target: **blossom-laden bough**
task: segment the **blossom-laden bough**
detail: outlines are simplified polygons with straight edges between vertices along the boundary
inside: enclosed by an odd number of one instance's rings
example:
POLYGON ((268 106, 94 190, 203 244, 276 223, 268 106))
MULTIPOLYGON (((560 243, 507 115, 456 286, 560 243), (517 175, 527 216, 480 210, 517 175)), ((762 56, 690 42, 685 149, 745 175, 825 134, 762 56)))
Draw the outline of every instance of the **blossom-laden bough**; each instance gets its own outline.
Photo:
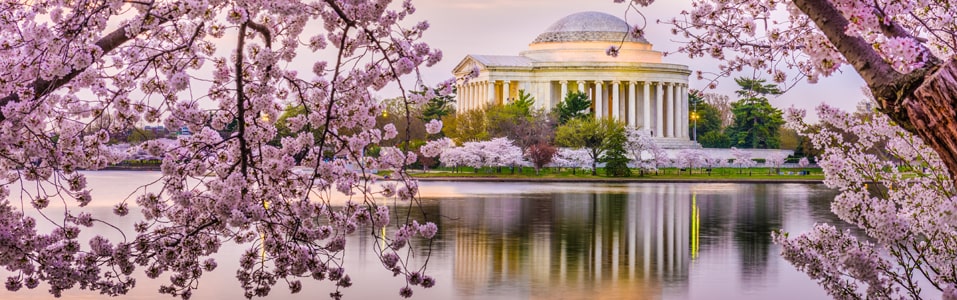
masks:
POLYGON ((418 67, 438 63, 442 53, 419 41, 429 23, 404 24, 415 10, 409 1, 393 4, 391 0, 253 1, 201 0, 175 1, 35 0, 0 2, 0 212, 0 263, 11 275, 6 281, 6 289, 35 288, 43 282, 54 296, 76 287, 115 296, 135 287, 134 272, 144 272, 149 277, 169 276, 159 292, 189 299, 203 274, 218 266, 212 256, 228 242, 248 246, 236 275, 247 297, 264 296, 281 280, 295 293, 304 286, 300 279, 328 280, 336 285, 330 296, 337 298, 352 283, 342 259, 347 236, 365 225, 377 239, 374 248, 385 270, 407 283, 399 295, 410 297, 414 286, 431 287, 436 281, 425 273, 429 249, 414 249, 412 239, 426 239, 425 247, 438 231, 434 223, 389 211, 399 205, 418 208, 417 185, 405 175, 404 167, 417 159, 410 151, 394 148, 374 157, 365 154, 380 142, 396 138, 395 126, 375 124, 381 108, 369 93, 392 84, 403 92, 406 107, 418 105, 439 93, 451 93, 450 81, 423 95, 409 93, 402 76, 414 77, 419 86, 418 67), (113 200, 92 198, 84 176, 77 171, 100 169, 123 158, 108 148, 110 135, 141 123, 161 123, 168 128, 186 128, 193 133, 167 145, 152 140, 140 147, 162 159, 162 176, 153 192, 131 188, 131 196, 114 205, 119 216, 138 210, 143 214, 134 231, 112 240, 99 236, 80 241, 80 230, 103 222, 84 210, 87 203, 113 200), (286 119, 292 134, 277 137, 276 121, 286 105, 300 107, 305 112, 286 119), (371 170, 392 170, 399 184, 378 185, 370 174, 371 170), (296 69, 306 57, 318 59, 302 71, 296 69), (49 232, 37 231, 39 221, 56 228, 49 232))
POLYGON ((788 111, 789 125, 808 136, 814 145, 824 151, 817 161, 825 174, 825 185, 841 191, 832 204, 832 211, 844 221, 861 229, 867 238, 861 238, 849 231, 842 231, 829 224, 818 224, 809 232, 793 238, 782 232, 775 233, 775 242, 783 246, 783 257, 818 282, 831 296, 841 299, 907 299, 936 298, 940 296, 924 289, 931 288, 943 293, 948 300, 957 297, 957 224, 957 201, 953 184, 939 156, 919 139, 895 125, 885 115, 876 115, 872 118, 857 117, 827 106, 822 106, 817 110, 821 120, 820 127, 804 124, 804 111, 788 111))
MULTIPOLYGON (((901 1, 897 0, 692 0, 690 8, 682 11, 680 16, 661 21, 671 25, 673 34, 681 37, 683 43, 677 50, 693 58, 710 57, 720 61, 719 70, 710 76, 699 70, 698 78, 730 76, 735 72, 752 70, 767 73, 778 83, 794 84, 803 80, 815 83, 821 77, 836 74, 844 66, 852 67, 864 81, 873 96, 879 111, 889 116, 897 125, 918 136, 939 155, 956 183, 957 180, 957 108, 957 60, 952 59, 957 50, 957 7, 949 1, 931 0, 901 1), (798 71, 797 76, 789 76, 787 70, 798 71)), ((628 2, 630 11, 652 4, 654 0, 613 0, 617 2, 628 2)))

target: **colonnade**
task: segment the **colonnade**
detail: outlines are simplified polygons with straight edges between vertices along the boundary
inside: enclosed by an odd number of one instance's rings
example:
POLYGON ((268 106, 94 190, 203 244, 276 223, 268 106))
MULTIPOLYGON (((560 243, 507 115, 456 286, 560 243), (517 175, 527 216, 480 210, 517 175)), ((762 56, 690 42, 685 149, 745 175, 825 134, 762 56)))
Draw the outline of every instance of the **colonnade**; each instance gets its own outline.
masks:
MULTIPOLYGON (((540 101, 553 104, 563 100, 570 91, 578 91, 585 92, 593 102, 592 110, 597 118, 611 118, 625 122, 628 126, 644 128, 654 137, 675 138, 689 138, 688 131, 689 110, 688 103, 688 84, 683 82, 658 81, 578 80, 573 81, 549 81, 532 83, 550 85, 545 90, 549 90, 556 85, 560 85, 560 93, 554 96, 534 95, 540 101)), ((457 85, 457 105, 459 112, 480 108, 488 104, 505 103, 510 99, 517 97, 518 89, 527 86, 528 82, 509 81, 474 81, 457 85)))
POLYGON ((492 104, 495 100, 495 86, 494 82, 482 81, 473 81, 463 84, 457 85, 457 110, 460 112, 480 108, 488 104, 492 104))

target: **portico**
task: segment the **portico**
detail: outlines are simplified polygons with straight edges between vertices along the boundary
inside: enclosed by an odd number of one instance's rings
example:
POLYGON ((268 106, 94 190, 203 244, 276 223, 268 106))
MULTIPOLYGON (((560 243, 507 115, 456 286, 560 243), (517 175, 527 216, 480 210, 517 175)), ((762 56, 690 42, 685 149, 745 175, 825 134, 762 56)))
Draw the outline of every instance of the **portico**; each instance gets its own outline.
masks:
POLYGON ((688 78, 690 71, 687 66, 663 63, 661 52, 652 50, 652 45, 643 38, 630 35, 628 24, 615 16, 598 12, 584 12, 570 15, 558 21, 540 35, 519 56, 467 55, 453 71, 458 79, 457 110, 462 112, 494 104, 504 104, 518 97, 520 89, 535 97, 536 105, 547 110, 553 108, 570 93, 576 91, 585 93, 592 102, 591 110, 596 117, 617 119, 631 126, 646 130, 658 138, 690 142, 688 131, 688 78), (617 57, 606 55, 606 49, 622 44, 617 57), (468 76, 477 73, 475 77, 468 76))

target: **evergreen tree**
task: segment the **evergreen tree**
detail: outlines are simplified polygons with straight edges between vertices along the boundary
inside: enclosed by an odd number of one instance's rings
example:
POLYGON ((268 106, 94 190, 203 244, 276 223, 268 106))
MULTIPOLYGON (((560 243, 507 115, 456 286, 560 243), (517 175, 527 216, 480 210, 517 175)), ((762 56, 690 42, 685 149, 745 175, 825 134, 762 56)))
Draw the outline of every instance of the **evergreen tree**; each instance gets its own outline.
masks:
POLYGON ((782 93, 773 85, 764 83, 764 79, 755 79, 737 78, 736 82, 742 87, 737 93, 744 98, 732 104, 733 124, 726 129, 726 134, 731 142, 732 146, 743 148, 779 148, 779 129, 784 123, 781 111, 770 104, 765 95, 774 95, 782 93))
MULTIPOLYGON (((424 121, 427 122, 431 120, 440 120, 444 117, 453 114, 455 111, 455 97, 454 99, 455 89, 452 94, 444 95, 431 98, 429 101, 422 105, 420 118, 424 121)), ((424 87, 423 91, 415 92, 413 93, 421 94, 425 94, 429 87, 424 87)))
POLYGON ((604 143, 605 151, 602 160, 605 164, 606 175, 620 177, 626 177, 631 176, 631 171, 627 164, 630 160, 627 156, 627 152, 624 147, 627 140, 625 133, 624 125, 618 122, 609 121, 608 131, 604 143))
POLYGON ((566 95, 565 99, 556 106, 556 110, 558 114, 559 124, 565 124, 572 119, 585 117, 591 115, 591 102, 585 93, 576 91, 571 91, 566 95))

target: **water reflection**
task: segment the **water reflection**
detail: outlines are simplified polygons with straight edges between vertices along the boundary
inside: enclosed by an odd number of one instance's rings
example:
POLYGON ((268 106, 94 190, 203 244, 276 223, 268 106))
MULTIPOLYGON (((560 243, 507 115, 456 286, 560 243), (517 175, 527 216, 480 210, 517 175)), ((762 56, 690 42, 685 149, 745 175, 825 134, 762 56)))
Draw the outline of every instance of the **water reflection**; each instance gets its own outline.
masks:
MULTIPOLYGON (((422 184, 425 214, 441 217, 438 222, 440 230, 430 258, 429 272, 437 276, 438 286, 428 290, 417 289, 414 297, 421 299, 816 299, 825 299, 826 295, 804 275, 796 271, 778 256, 780 249, 771 242, 770 231, 782 228, 794 232, 805 231, 815 222, 839 223, 827 209, 834 193, 820 185, 778 184, 592 184, 467 183, 427 182, 422 184)), ((344 291, 348 299, 398 298, 398 289, 404 285, 372 260, 374 240, 370 234, 361 233, 347 241, 353 251, 346 254, 347 267, 356 285, 344 291)), ((220 254, 220 268, 203 278, 203 287, 193 294, 200 299, 229 299, 243 296, 234 278, 236 264, 232 262, 246 247, 233 247, 220 254)), ((305 282, 302 294, 292 295, 279 286, 269 297, 281 299, 309 299, 328 294, 331 285, 305 282)), ((160 284, 140 276, 137 289, 128 298, 157 299, 154 288, 160 284)), ((24 293, 0 292, 0 299, 50 297, 41 289, 24 293)), ((91 297, 90 293, 72 292, 66 298, 91 297)))
MULTIPOLYGON (((455 231, 451 250, 453 275, 456 292, 462 296, 524 297, 549 299, 604 298, 630 299, 685 298, 695 293, 690 288, 693 259, 707 260, 696 272, 719 276, 736 275, 740 290, 729 290, 730 294, 749 294, 775 284, 779 265, 789 268, 778 256, 778 251, 771 241, 770 232, 785 227, 784 202, 808 202, 808 196, 830 199, 834 194, 818 186, 795 185, 711 185, 671 184, 634 184, 630 185, 603 185, 580 187, 577 192, 552 193, 533 191, 518 195, 500 194, 461 200, 445 200, 439 204, 441 214, 452 220, 443 224, 445 229, 455 231), (723 265, 724 260, 734 260, 737 273, 710 267, 723 265)), ((808 214, 806 210, 797 218, 802 219, 824 216, 828 219, 799 222, 808 226, 815 222, 836 222, 831 214, 808 214)), ((715 282, 717 287, 728 278, 703 278, 699 283, 715 282)), ((804 277, 804 288, 815 286, 804 277)), ((564 190, 562 185, 556 185, 553 190, 564 190)), ((774 295, 781 291, 767 291, 774 295)))

